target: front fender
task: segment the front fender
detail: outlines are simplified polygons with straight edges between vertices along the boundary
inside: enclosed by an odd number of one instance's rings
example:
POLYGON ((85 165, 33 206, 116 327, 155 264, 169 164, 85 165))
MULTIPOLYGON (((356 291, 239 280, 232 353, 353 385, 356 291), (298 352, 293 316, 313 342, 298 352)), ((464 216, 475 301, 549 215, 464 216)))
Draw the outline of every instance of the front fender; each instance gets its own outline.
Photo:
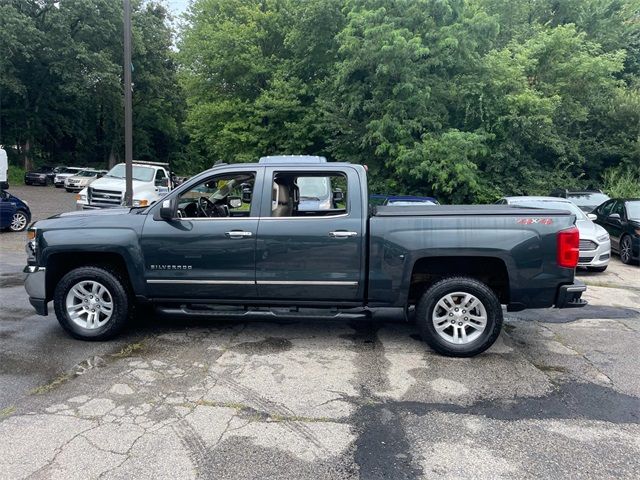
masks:
POLYGON ((86 255, 94 256, 97 263, 102 261, 101 254, 115 254, 121 257, 126 268, 131 285, 136 295, 145 295, 144 272, 144 260, 140 246, 137 232, 129 228, 94 228, 83 230, 49 230, 43 232, 40 241, 41 256, 38 264, 46 266, 52 256, 60 254, 86 255))

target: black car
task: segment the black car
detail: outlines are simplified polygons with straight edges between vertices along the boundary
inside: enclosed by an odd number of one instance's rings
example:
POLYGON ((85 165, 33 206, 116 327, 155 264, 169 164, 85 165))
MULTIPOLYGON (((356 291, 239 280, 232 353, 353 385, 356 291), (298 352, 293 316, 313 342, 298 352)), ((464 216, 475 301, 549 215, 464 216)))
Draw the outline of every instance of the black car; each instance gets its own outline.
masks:
POLYGON ((32 171, 26 172, 24 177, 25 185, 42 185, 47 186, 52 184, 54 179, 57 172, 57 167, 45 166, 32 171))
POLYGON ((611 198, 600 190, 589 190, 575 191, 564 189, 556 189, 551 192, 549 196, 564 198, 568 199, 586 213, 591 213, 593 210, 604 202, 611 198))
POLYGON ((626 264, 637 263, 640 258, 640 199, 610 199, 595 209, 593 212, 597 216, 596 223, 602 226, 609 232, 612 251, 619 253, 622 262, 626 264))

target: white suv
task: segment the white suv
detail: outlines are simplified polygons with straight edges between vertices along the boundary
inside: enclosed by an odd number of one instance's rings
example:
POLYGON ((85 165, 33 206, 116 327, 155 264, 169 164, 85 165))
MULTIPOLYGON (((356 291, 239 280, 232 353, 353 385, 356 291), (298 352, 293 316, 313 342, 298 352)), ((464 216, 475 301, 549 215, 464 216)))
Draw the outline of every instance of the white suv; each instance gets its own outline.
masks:
MULTIPOLYGON (((134 207, 144 207, 152 204, 167 194, 172 188, 169 165, 165 163, 134 161, 132 169, 133 204, 134 207)), ((94 181, 76 196, 76 206, 78 210, 110 208, 123 206, 126 187, 125 180, 125 164, 121 163, 115 166, 101 178, 94 181)))

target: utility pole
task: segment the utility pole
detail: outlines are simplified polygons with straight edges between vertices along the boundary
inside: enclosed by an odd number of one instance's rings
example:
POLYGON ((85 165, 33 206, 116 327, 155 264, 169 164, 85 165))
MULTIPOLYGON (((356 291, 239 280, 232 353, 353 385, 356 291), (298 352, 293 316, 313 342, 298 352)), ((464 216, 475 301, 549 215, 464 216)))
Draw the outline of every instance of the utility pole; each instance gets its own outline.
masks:
POLYGON ((125 205, 129 207, 133 206, 132 189, 132 92, 131 69, 132 65, 131 60, 131 0, 124 0, 124 105, 125 117, 124 121, 125 133, 125 180, 126 184, 125 195, 125 205))

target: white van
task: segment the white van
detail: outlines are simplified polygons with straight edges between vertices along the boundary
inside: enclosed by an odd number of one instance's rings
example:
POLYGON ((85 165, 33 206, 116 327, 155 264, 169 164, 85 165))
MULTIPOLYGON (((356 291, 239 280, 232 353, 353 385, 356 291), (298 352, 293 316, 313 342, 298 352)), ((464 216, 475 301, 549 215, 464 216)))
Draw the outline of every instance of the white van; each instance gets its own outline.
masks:
POLYGON ((0 190, 9 189, 8 176, 8 159, 7 154, 2 145, 0 145, 0 190))

